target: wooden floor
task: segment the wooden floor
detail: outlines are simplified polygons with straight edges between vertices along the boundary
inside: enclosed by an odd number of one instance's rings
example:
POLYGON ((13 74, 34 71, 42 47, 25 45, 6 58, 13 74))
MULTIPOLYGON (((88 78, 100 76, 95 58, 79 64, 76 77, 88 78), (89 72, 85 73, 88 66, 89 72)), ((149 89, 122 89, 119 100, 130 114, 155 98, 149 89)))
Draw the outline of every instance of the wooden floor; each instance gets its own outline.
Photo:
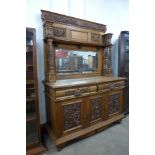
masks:
POLYGON ((48 148, 48 151, 41 155, 129 155, 129 116, 126 116, 122 121, 120 124, 116 124, 98 133, 87 138, 85 138, 81 140, 75 140, 71 142, 60 151, 57 151, 57 149, 54 144, 50 141, 50 139, 48 135, 45 135, 45 141, 48 148))

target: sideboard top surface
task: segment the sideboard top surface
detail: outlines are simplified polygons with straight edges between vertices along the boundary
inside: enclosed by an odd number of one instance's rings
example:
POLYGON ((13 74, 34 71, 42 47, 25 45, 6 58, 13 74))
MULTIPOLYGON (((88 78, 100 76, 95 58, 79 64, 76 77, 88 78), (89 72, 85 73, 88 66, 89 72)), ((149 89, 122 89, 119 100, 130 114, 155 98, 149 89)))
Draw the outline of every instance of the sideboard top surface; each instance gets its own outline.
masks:
POLYGON ((91 84, 95 84, 107 82, 118 81, 125 80, 125 78, 123 77, 110 77, 99 76, 95 77, 82 78, 74 79, 69 79, 61 80, 57 80, 53 82, 48 83, 47 81, 45 84, 55 89, 57 88, 70 87, 75 86, 79 86, 91 84))

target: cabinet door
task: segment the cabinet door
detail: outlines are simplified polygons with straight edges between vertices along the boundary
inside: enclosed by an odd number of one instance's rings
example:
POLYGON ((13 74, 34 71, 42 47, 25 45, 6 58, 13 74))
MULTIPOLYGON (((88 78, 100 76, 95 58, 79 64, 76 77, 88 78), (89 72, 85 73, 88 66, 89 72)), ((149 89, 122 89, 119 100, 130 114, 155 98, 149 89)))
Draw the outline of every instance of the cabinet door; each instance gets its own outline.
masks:
POLYGON ((61 131, 61 135, 65 135, 72 132, 79 130, 83 127, 83 110, 84 104, 83 99, 77 99, 73 100, 69 100, 62 103, 60 103, 60 121, 61 131))
POLYGON ((98 122, 103 120, 104 118, 105 120, 106 112, 106 97, 103 93, 102 95, 96 95, 89 98, 88 104, 89 108, 88 107, 89 111, 89 123, 90 125, 98 122))
POLYGON ((113 91, 109 93, 108 98, 108 116, 111 117, 115 116, 116 115, 121 113, 122 111, 122 101, 123 95, 122 90, 117 90, 119 91, 113 91))

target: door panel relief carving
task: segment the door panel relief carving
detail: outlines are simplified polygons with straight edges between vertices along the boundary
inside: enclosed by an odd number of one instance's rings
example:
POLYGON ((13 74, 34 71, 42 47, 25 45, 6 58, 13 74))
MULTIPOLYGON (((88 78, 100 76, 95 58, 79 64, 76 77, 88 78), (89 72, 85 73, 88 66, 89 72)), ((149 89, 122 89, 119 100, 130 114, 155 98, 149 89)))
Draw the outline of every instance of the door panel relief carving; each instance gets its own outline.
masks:
POLYGON ((102 112, 101 113, 102 107, 102 98, 100 97, 101 98, 97 98, 91 99, 91 121, 93 121, 97 119, 101 118, 102 112))
POLYGON ((120 94, 118 93, 116 94, 110 95, 109 102, 109 115, 119 112, 119 106, 120 98, 120 94))
POLYGON ((78 103, 75 103, 67 105, 64 106, 64 130, 67 130, 72 128, 75 127, 79 126, 81 123, 80 113, 82 112, 80 112, 81 106, 81 102, 76 102, 78 103))

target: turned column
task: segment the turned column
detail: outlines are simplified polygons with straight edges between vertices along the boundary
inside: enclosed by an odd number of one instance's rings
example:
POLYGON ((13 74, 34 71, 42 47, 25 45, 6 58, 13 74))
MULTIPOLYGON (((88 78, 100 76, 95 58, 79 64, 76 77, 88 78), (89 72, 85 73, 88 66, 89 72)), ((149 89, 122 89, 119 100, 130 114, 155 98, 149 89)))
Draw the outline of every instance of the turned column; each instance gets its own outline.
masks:
POLYGON ((112 46, 111 42, 111 39, 113 34, 112 33, 108 33, 108 34, 103 35, 103 47, 104 45, 103 54, 103 75, 106 76, 112 76, 112 66, 111 51, 112 46))
POLYGON ((47 57, 47 70, 48 70, 46 79, 48 82, 55 81, 56 77, 56 73, 55 69, 56 71, 55 66, 55 54, 53 42, 53 39, 47 39, 47 51, 46 55, 47 53, 46 59, 47 57))

